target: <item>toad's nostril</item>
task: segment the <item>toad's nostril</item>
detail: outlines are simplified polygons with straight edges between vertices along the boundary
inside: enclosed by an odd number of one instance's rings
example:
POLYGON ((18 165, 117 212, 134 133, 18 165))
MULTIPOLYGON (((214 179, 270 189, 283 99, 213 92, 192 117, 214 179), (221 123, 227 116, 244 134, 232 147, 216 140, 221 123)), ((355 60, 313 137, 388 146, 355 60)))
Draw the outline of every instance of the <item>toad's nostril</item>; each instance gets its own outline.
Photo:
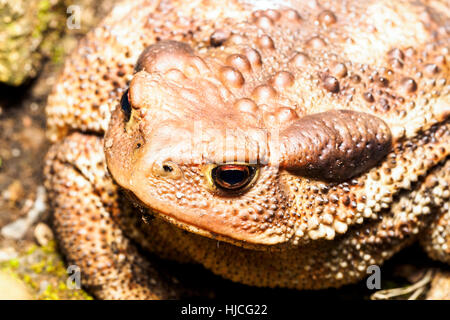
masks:
POLYGON ((173 179, 178 179, 182 177, 182 173, 180 167, 176 164, 170 161, 165 161, 162 163, 157 163, 153 164, 152 168, 152 172, 154 176, 159 177, 163 177, 173 179))

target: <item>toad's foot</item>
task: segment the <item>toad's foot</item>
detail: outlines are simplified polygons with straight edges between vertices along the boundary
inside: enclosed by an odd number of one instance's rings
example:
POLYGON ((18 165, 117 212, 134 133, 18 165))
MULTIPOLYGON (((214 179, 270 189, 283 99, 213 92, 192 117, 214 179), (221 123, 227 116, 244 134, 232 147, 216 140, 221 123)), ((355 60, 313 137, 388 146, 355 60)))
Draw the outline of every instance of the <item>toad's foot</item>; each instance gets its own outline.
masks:
POLYGON ((450 264, 450 201, 448 201, 450 194, 448 187, 450 180, 450 162, 448 161, 439 169, 438 169, 436 174, 429 177, 426 182, 430 187, 430 198, 435 199, 438 212, 434 219, 421 239, 421 244, 431 258, 450 264))

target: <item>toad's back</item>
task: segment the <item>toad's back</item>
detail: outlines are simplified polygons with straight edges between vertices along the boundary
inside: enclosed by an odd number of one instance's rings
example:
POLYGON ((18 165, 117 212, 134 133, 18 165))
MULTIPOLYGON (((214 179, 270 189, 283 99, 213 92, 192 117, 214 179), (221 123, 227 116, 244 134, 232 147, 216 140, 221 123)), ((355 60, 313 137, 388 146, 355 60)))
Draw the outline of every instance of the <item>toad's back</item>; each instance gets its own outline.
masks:
POLYGON ((449 10, 446 2, 412 3, 405 1, 349 1, 345 3, 306 1, 126 1, 116 6, 111 15, 85 38, 66 64, 63 74, 51 97, 47 108, 49 136, 54 142, 72 131, 96 132, 102 136, 106 130, 111 110, 131 79, 137 59, 145 47, 160 40, 178 40, 190 44, 198 56, 207 61, 207 72, 221 87, 224 103, 216 108, 223 108, 242 98, 248 98, 245 102, 234 106, 243 127, 249 122, 268 128, 282 126, 291 119, 330 109, 351 109, 373 113, 387 122, 395 138, 412 137, 418 130, 426 130, 434 123, 443 119, 448 99, 448 87, 444 81, 449 69, 444 57, 448 56, 448 29, 445 24, 449 10), (241 116, 246 112, 253 113, 252 117, 241 116))

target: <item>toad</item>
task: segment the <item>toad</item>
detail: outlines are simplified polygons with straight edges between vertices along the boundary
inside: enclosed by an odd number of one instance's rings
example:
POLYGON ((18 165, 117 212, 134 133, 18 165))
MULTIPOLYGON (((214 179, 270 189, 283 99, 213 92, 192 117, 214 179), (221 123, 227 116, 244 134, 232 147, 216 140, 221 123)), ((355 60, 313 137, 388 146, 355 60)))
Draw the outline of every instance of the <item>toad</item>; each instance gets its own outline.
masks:
POLYGON ((179 297, 179 284, 145 252, 182 263, 195 263, 227 279, 252 286, 315 289, 338 287, 363 279, 370 265, 380 265, 410 243, 419 241, 431 258, 450 263, 450 147, 449 10, 447 1, 273 1, 229 0, 151 1, 137 0, 118 3, 109 15, 83 39, 68 59, 46 107, 49 140, 54 142, 46 158, 45 175, 56 235, 69 264, 77 265, 81 269, 83 285, 99 299, 151 299, 179 297))

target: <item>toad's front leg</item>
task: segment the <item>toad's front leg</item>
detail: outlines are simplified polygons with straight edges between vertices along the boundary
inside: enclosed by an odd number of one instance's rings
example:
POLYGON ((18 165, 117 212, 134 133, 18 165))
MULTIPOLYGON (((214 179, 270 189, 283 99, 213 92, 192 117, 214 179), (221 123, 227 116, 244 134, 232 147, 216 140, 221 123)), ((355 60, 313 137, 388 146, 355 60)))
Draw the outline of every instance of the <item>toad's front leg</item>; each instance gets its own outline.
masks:
POLYGON ((45 168, 46 186, 49 193, 49 199, 54 211, 54 226, 60 246, 69 263, 76 265, 81 269, 82 285, 97 297, 104 299, 154 299, 179 297, 184 291, 177 281, 155 263, 150 262, 140 254, 135 246, 125 236, 111 216, 118 214, 117 188, 108 174, 105 165, 102 139, 96 136, 74 133, 53 146, 47 155, 45 168))

